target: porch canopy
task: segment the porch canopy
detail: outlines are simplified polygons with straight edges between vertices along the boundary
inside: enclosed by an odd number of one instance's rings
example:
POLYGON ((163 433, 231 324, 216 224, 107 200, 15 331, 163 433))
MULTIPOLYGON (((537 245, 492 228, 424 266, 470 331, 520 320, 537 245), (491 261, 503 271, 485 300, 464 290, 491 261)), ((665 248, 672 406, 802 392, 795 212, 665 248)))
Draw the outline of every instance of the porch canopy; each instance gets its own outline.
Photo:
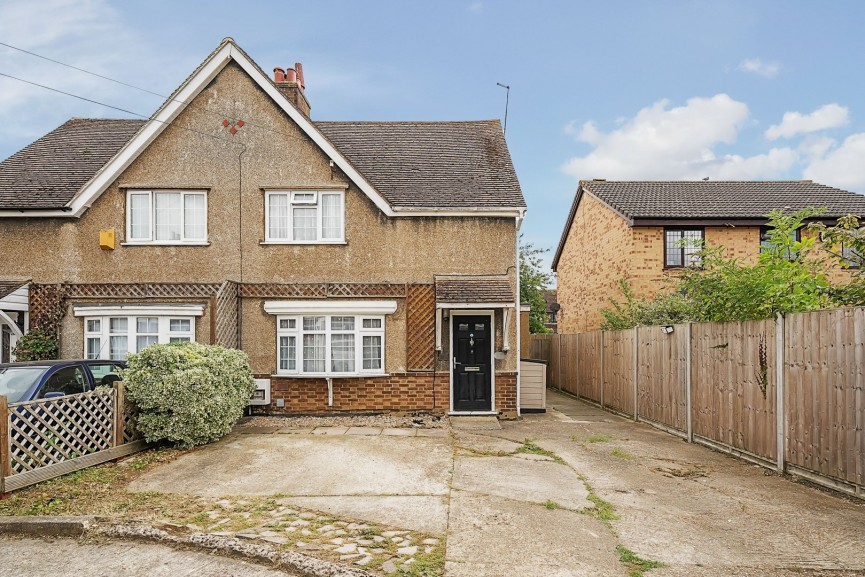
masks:
POLYGON ((436 308, 436 350, 442 351, 442 327, 443 311, 447 309, 476 310, 503 309, 503 351, 509 350, 509 337, 511 317, 511 310, 516 308, 513 280, 507 275, 473 275, 469 276, 451 275, 436 275, 435 280, 436 308))

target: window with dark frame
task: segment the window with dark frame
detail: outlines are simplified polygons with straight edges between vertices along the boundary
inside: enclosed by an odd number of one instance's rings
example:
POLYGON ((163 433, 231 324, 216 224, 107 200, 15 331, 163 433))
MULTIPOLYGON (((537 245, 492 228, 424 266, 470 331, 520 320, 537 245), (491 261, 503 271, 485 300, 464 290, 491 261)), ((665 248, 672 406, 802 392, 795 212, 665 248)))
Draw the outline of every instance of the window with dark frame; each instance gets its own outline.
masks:
POLYGON ((847 246, 842 243, 841 248, 841 254, 843 259, 850 268, 860 268, 860 264, 862 260, 862 256, 851 246, 847 246))
POLYGON ((664 249, 665 257, 664 264, 665 268, 681 268, 699 264, 699 257, 698 252, 703 249, 704 235, 703 229, 673 228, 664 228, 664 249))
MULTIPOLYGON (((773 230, 772 227, 764 226, 760 226, 760 252, 763 252, 769 248, 770 244, 770 231, 773 230)), ((801 242, 801 228, 795 230, 792 236, 792 239, 797 242, 801 242)), ((798 255, 788 249, 784 257, 790 260, 794 260, 798 255)))

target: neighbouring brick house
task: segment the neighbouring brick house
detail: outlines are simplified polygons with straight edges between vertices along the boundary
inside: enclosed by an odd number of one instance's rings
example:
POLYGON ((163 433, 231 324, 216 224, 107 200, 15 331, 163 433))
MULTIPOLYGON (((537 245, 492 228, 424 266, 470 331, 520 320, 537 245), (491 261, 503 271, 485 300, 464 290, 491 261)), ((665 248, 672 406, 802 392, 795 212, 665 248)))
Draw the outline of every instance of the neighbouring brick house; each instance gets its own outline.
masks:
POLYGON ((557 300, 557 292, 553 289, 543 290, 543 295, 546 305, 546 321, 544 326, 553 333, 557 332, 559 306, 557 300))
POLYGON ((122 358, 148 344, 188 340, 237 347, 247 352, 256 377, 270 383, 269 411, 308 412, 389 410, 518 414, 517 236, 526 208, 499 122, 327 122, 311 120, 302 68, 276 69, 271 79, 230 39, 224 40, 149 120, 72 119, 0 164, 0 272, 29 306, 12 320, 19 332, 30 326, 59 331, 62 357, 122 358))
MULTIPOLYGON (((831 225, 840 217, 848 214, 865 215, 865 196, 807 181, 753 181, 749 182, 693 181, 664 182, 591 180, 580 183, 553 261, 553 269, 557 274, 557 296, 561 309, 558 316, 558 332, 571 333, 597 330, 602 320, 600 310, 610 307, 610 298, 622 298, 619 281, 626 279, 637 297, 650 297, 666 286, 666 282, 691 261, 695 246, 685 247, 681 239, 701 240, 709 246, 724 246, 728 256, 752 262, 759 253, 766 229, 766 214, 774 209, 797 210, 811 206, 828 208, 821 219, 831 225)), ((838 279, 849 278, 850 271, 839 269, 833 273, 838 279)))

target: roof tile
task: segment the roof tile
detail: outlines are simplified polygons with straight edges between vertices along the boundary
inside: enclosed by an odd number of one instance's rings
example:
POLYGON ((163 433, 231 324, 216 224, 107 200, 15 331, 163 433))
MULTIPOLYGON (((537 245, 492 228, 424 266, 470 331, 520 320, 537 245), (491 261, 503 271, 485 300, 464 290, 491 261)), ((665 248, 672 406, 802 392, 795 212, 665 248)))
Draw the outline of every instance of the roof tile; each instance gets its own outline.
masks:
POLYGON ((509 303, 514 301, 514 293, 510 278, 499 276, 489 277, 455 278, 437 278, 435 283, 436 291, 436 302, 441 303, 509 303))
POLYGON ((70 120, 0 163, 0 206, 4 209, 48 209, 64 207, 75 195, 132 137, 144 125, 144 120, 114 119, 79 119, 70 120))
POLYGON ((827 207, 826 218, 835 218, 849 214, 865 215, 865 196, 855 193, 808 181, 602 181, 595 180, 581 182, 583 188, 628 218, 633 219, 704 219, 726 218, 759 219, 775 208, 795 210, 810 207, 827 207))

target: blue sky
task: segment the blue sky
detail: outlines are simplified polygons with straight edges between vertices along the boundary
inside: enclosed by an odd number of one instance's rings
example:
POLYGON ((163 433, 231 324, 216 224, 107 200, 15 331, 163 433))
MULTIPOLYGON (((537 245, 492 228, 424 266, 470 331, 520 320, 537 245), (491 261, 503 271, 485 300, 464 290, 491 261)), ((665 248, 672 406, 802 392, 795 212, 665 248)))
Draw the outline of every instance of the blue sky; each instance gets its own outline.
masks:
MULTIPOLYGON (((865 193, 865 109, 861 58, 865 51, 865 2, 763 1, 454 1, 272 2, 186 1, 25 0, 0 2, 0 40, 168 95, 225 36, 231 36, 266 70, 302 61, 314 118, 325 120, 449 120, 501 118, 506 94, 495 82, 511 85, 507 138, 529 208, 523 233, 538 246, 555 248, 579 178, 662 179, 810 179, 865 193)), ((0 78, 0 158, 4 158, 72 116, 125 116, 118 112, 0 78)), ((149 115, 161 103, 159 98, 115 85, 0 47, 0 71, 149 115)))

